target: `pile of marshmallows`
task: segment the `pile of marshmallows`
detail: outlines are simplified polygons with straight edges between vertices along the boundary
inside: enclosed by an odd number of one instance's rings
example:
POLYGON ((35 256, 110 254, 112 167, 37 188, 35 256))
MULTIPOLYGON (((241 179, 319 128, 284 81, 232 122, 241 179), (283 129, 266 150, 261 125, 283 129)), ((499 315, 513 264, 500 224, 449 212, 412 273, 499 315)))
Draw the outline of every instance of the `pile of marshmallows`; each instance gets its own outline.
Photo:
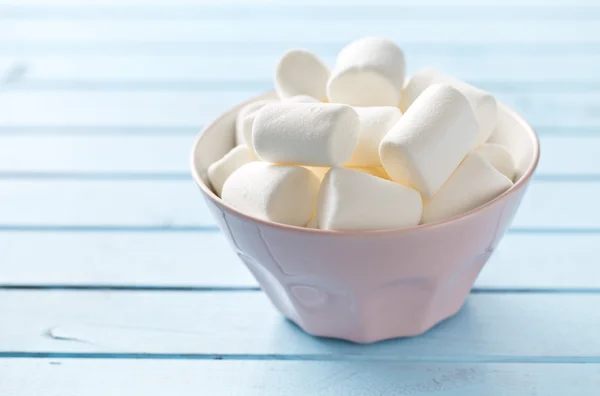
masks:
POLYGON ((430 68, 420 70, 405 83, 405 63, 403 53, 392 41, 374 37, 366 37, 348 44, 339 54, 332 72, 315 54, 296 48, 285 53, 276 66, 275 85, 279 100, 261 100, 249 104, 239 112, 236 122, 237 146, 209 167, 208 176, 215 192, 227 203, 238 210, 261 219, 296 226, 333 230, 380 230, 401 228, 434 222, 474 209, 510 189, 515 171, 514 162, 507 150, 499 145, 486 143, 496 126, 497 108, 495 99, 488 93, 430 68))

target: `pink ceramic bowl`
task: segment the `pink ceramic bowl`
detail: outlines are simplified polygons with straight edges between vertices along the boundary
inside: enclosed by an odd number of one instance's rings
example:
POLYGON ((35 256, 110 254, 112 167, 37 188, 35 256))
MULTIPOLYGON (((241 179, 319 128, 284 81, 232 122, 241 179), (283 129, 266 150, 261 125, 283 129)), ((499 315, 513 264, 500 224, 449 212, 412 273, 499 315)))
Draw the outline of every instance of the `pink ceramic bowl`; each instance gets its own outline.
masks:
POLYGON ((234 146, 234 118, 243 105, 237 106, 206 127, 194 143, 191 166, 193 175, 212 213, 238 255, 255 277, 276 308, 284 315, 310 334, 338 338, 360 343, 368 343, 390 338, 419 335, 457 312, 465 301, 478 274, 497 246, 515 214, 537 165, 539 156, 539 143, 533 129, 515 112, 500 103, 498 127, 491 140, 508 146, 517 162, 517 181, 511 189, 492 201, 467 213, 440 222, 403 229, 369 232, 339 232, 301 228, 268 222, 248 216, 227 205, 210 190, 206 175, 207 167, 234 146))

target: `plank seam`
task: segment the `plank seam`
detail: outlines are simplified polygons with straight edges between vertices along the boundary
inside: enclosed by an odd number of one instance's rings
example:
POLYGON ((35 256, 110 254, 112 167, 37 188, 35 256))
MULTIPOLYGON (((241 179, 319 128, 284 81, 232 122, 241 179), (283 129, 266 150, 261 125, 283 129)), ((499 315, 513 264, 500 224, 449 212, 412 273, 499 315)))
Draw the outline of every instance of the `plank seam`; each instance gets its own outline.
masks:
POLYGON ((554 364, 574 363, 581 364, 600 364, 600 356, 506 356, 502 355, 492 356, 384 356, 365 354, 322 354, 212 354, 190 353, 177 354, 169 353, 91 353, 83 352, 79 353, 63 352, 35 352, 7 351, 0 353, 0 359, 17 358, 50 358, 73 359, 127 359, 150 360, 209 360, 262 361, 369 361, 417 363, 433 362, 448 363, 509 363, 554 364))
MULTIPOLYGON (((197 285, 143 285, 121 284, 117 285, 113 284, 0 284, 0 290, 13 291, 98 291, 133 292, 153 291, 160 292, 261 292, 260 286, 219 286, 197 285)), ((542 287, 538 288, 534 287, 476 287, 471 290, 471 294, 600 294, 600 288, 586 288, 568 287, 560 288, 542 287)))
MULTIPOLYGON (((88 232, 92 233, 101 232, 121 232, 144 233, 163 233, 170 232, 193 233, 219 232, 221 230, 215 225, 93 225, 53 224, 42 225, 26 224, 0 224, 0 232, 88 232)), ((563 234, 567 235, 574 234, 600 234, 600 227, 581 228, 571 227, 516 227, 508 229, 506 233, 513 234, 563 234)))
POLYGON ((326 6, 268 5, 255 4, 250 6, 237 4, 229 7, 212 5, 176 5, 169 7, 158 5, 122 5, 118 7, 111 5, 76 6, 70 5, 55 6, 35 5, 0 5, 3 19, 25 20, 86 19, 134 20, 139 21, 166 20, 210 20, 215 19, 238 20, 263 20, 275 18, 288 21, 304 20, 351 21, 416 20, 447 20, 450 14, 454 20, 470 19, 474 17, 490 20, 501 20, 505 19, 516 20, 594 20, 598 18, 600 8, 593 6, 576 5, 557 8, 531 5, 518 7, 516 13, 514 7, 498 5, 488 6, 459 5, 451 7, 446 6, 392 5, 379 4, 369 5, 354 4, 326 6))
MULTIPOLYGON (((0 44, 0 54, 9 55, 38 54, 74 54, 81 55, 85 54, 104 55, 112 54, 133 55, 138 54, 161 55, 187 55, 201 51, 212 54, 228 54, 234 53, 259 55, 279 53, 283 48, 296 47, 308 47, 324 56, 332 56, 344 46, 344 42, 309 42, 305 41, 259 42, 236 41, 220 42, 178 42, 140 41, 84 42, 50 41, 44 43, 15 41, 5 41, 0 44)), ((600 55, 600 42, 517 42, 498 42, 478 43, 456 42, 451 43, 437 42, 403 42, 403 47, 412 54, 433 55, 447 54, 455 57, 466 56, 474 56, 491 53, 498 54, 525 54, 530 58, 539 55, 553 55, 558 56, 575 55, 600 55)))
POLYGON ((10 290, 25 291, 29 290, 38 291, 146 291, 169 292, 252 292, 262 290, 257 286, 201 286, 203 285, 177 286, 145 285, 110 285, 112 284, 100 285, 78 284, 77 285, 69 284, 0 284, 0 290, 10 290))

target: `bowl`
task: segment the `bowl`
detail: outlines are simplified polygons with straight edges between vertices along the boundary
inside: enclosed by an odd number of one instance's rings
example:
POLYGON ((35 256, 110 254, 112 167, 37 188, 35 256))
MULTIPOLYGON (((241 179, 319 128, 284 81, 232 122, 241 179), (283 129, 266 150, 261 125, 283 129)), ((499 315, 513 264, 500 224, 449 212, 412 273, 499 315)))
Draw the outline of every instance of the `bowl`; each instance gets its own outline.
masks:
MULTIPOLYGON (((191 161, 192 174, 211 212, 236 253, 254 276, 275 307, 287 318, 311 335, 338 338, 360 343, 368 343, 391 338, 419 335, 459 311, 481 269, 495 250, 515 215, 538 162, 539 142, 533 129, 514 111, 499 102, 498 126, 490 141, 505 145, 515 158, 517 167, 514 185, 499 197, 469 212, 435 223, 394 230, 351 232, 308 229, 263 221, 240 212, 222 201, 211 189, 207 177, 207 168, 235 145, 235 115, 249 101, 228 111, 204 129, 194 143, 191 161)), ((271 93, 250 101, 274 97, 271 93)))

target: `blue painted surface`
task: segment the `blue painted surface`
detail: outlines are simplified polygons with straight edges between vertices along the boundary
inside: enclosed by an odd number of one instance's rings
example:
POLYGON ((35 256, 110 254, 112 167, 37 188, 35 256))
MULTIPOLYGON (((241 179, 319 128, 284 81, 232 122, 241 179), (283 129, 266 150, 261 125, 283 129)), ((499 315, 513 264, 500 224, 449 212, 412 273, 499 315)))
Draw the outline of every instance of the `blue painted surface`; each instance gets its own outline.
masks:
MULTIPOLYGON (((47 55, 72 55, 76 54, 87 55, 154 55, 159 54, 166 56, 186 55, 209 52, 219 55, 225 55, 233 53, 254 54, 260 55, 281 53, 291 47, 301 47, 306 46, 326 55, 332 56, 342 48, 344 41, 337 43, 322 43, 317 41, 311 42, 297 40, 293 42, 261 42, 249 44, 245 41, 221 43, 184 43, 178 42, 168 43, 146 42, 142 41, 107 43, 98 42, 90 43, 77 43, 61 42, 37 43, 5 42, 0 44, 0 55, 12 55, 20 53, 28 55, 42 54, 47 55)), ((516 41, 514 42, 484 44, 458 43, 450 45, 446 43, 411 43, 405 45, 407 56, 436 53, 448 55, 463 56, 490 55, 494 54, 511 55, 552 55, 557 57, 561 56, 582 55, 600 55, 600 43, 541 43, 516 41)))
POLYGON ((522 395, 597 395, 600 387, 599 311, 600 283, 597 248, 600 237, 600 73, 600 9, 595 1, 480 1, 456 1, 454 6, 435 0, 329 2, 325 7, 315 0, 305 7, 286 1, 228 4, 102 4, 102 0, 57 6, 51 0, 38 4, 0 4, 0 314, 0 360, 0 393, 20 396, 77 394, 98 395, 95 384, 104 374, 130 394, 158 394, 167 387, 175 394, 355 395, 404 394, 468 395, 491 394, 522 395), (510 231, 476 284, 462 313, 419 338, 393 341, 366 347, 308 337, 279 317, 257 289, 256 283, 228 248, 186 173, 190 144, 203 125, 234 104, 270 88, 274 61, 288 47, 304 46, 319 53, 330 64, 345 41, 364 34, 383 34, 397 40, 406 52, 409 73, 430 64, 493 92, 498 98, 521 112, 540 134, 543 152, 538 173, 510 231))
POLYGON ((115 389, 127 389, 131 394, 148 395, 157 394, 157 389, 167 390, 180 396, 195 396, 199 394, 224 394, 254 396, 273 394, 280 396, 305 395, 337 396, 344 395, 379 396, 383 394, 434 395, 486 395, 493 391, 497 394, 536 394, 555 396, 569 394, 596 396, 595 390, 600 386, 600 364, 575 365, 560 363, 541 364, 513 363, 427 363, 365 362, 271 361, 227 361, 176 359, 146 359, 142 360, 122 359, 90 359, 28 358, 0 360, 0 371, 6 372, 10 379, 1 385, 0 389, 11 395, 16 394, 31 396, 44 383, 44 395, 59 395, 66 383, 71 394, 97 395, 92 389, 105 389, 108 383, 115 389), (23 373, 36 371, 38 380, 34 382, 23 373), (144 377, 145 381, 132 381, 131 377, 144 377), (95 376, 83 378, 86 372, 95 372, 95 376), (228 384, 228 393, 223 392, 223 382, 228 384))
POLYGON ((594 19, 600 17, 600 8, 575 6, 556 8, 545 8, 526 6, 519 7, 498 5, 492 6, 456 5, 458 6, 423 6, 417 1, 409 1, 404 4, 386 5, 345 4, 334 6, 323 5, 315 6, 265 4, 254 4, 250 5, 238 4, 234 7, 230 5, 208 4, 197 6, 193 5, 164 5, 148 4, 143 7, 123 5, 114 6, 45 6, 17 5, 0 6, 0 11, 6 19, 89 19, 132 20, 181 19, 206 20, 217 19, 246 21, 250 19, 271 20, 275 18, 292 19, 304 19, 308 21, 365 20, 413 20, 417 19, 462 20, 469 20, 473 18, 494 20, 508 18, 516 20, 546 19, 571 20, 594 19))

